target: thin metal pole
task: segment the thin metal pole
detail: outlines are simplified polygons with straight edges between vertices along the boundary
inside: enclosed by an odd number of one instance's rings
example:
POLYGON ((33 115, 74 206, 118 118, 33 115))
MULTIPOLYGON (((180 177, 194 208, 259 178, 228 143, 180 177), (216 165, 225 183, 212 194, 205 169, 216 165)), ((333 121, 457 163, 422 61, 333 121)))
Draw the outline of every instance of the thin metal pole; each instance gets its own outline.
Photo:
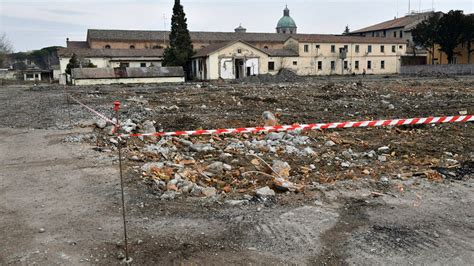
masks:
POLYGON ((64 88, 67 104, 68 115, 69 123, 70 128, 72 128, 71 113, 71 105, 69 100, 69 96, 66 89, 67 88, 65 84, 64 88))
MULTIPOLYGON (((123 179, 122 162, 122 145, 120 137, 118 137, 118 142, 119 162, 121 190, 122 212, 123 220, 124 236, 124 240, 125 262, 127 263, 131 262, 131 260, 129 256, 128 245, 127 227, 126 222, 126 212, 124 196, 124 183, 123 179)), ((119 122, 119 112, 120 102, 116 101, 115 103, 114 101, 114 109, 116 113, 116 123, 115 130, 118 136, 118 131, 120 123, 119 122)))

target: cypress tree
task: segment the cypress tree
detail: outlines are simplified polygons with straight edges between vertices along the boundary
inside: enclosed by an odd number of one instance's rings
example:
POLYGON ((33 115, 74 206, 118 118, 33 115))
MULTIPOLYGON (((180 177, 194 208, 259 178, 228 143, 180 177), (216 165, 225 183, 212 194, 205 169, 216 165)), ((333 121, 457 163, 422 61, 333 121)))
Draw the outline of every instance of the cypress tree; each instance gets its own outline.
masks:
POLYGON ((72 69, 81 67, 80 66, 80 63, 76 55, 77 54, 73 54, 66 68, 65 72, 70 75, 71 75, 72 69))
POLYGON ((171 32, 169 37, 170 41, 170 46, 164 50, 164 57, 163 66, 182 66, 186 70, 186 65, 189 60, 193 54, 193 48, 191 39, 190 34, 188 29, 186 16, 184 12, 183 7, 180 3, 180 0, 175 0, 172 19, 171 24, 171 32))

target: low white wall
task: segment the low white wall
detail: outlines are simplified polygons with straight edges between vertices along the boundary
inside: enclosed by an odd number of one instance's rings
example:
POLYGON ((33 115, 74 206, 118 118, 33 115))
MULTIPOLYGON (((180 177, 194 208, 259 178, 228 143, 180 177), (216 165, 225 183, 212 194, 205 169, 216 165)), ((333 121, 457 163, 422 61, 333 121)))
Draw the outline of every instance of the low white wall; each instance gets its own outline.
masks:
POLYGON ((160 77, 158 78, 131 78, 109 79, 79 79, 73 80, 73 84, 78 86, 91 85, 100 85, 123 84, 138 84, 161 83, 180 83, 185 82, 185 77, 160 77))

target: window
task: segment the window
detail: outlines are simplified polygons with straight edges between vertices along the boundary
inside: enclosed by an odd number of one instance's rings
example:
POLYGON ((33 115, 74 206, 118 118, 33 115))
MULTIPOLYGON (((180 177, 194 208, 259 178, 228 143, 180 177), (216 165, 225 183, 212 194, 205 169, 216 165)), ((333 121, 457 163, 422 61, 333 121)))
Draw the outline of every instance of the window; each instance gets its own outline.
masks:
POLYGON ((335 53, 336 51, 336 46, 335 45, 331 45, 331 53, 335 53))
POLYGON ((348 61, 344 61, 344 69, 348 69, 348 61))
POLYGON ((164 48, 160 45, 156 45, 151 48, 155 49, 162 49, 164 48))
POLYGON ((371 61, 367 61, 367 69, 372 69, 372 62, 371 61))
POLYGON ((359 67, 359 61, 355 61, 355 67, 354 65, 355 69, 357 69, 358 71, 359 67))
POLYGON ((241 51, 243 50, 239 49, 238 48, 237 53, 241 54, 243 52, 241 51))
POLYGON ((386 37, 387 35, 387 33, 385 29, 383 32, 383 37, 386 37))
POLYGON ((147 64, 145 63, 140 63, 140 67, 145 68, 143 67, 147 67, 147 64))
POLYGON ((395 53, 396 51, 396 47, 394 44, 392 47, 392 53, 395 53))
POLYGON ((403 49, 403 45, 399 45, 399 49, 403 49))
POLYGON ((318 70, 322 70, 322 61, 318 61, 318 70))
POLYGON ((393 33, 393 37, 396 38, 397 36, 397 32, 395 30, 393 33))
POLYGON ((344 45, 344 49, 347 53, 348 49, 348 45, 344 45))
POLYGON ((402 38, 403 38, 403 31, 400 31, 399 37, 402 38))
POLYGON ((381 69, 385 69, 385 61, 382 60, 381 63, 381 69))
POLYGON ((268 46, 264 46, 264 49, 269 49, 269 47, 268 46))
POLYGON ((275 69, 275 63, 273 62, 268 62, 268 70, 270 71, 274 71, 275 69))
POLYGON ((375 32, 372 32, 372 37, 375 37, 375 32))
POLYGON ((130 45, 130 49, 135 49, 135 46, 134 45, 130 45))
POLYGON ((105 49, 111 49, 111 46, 107 44, 106 46, 105 44, 105 49))
POLYGON ((316 49, 320 49, 320 45, 318 43, 316 46, 316 49))
POLYGON ((385 53, 385 49, 384 45, 381 45, 380 48, 381 53, 385 53))
POLYGON ((331 61, 331 70, 335 70, 336 65, 335 62, 336 61, 331 61))
POLYGON ((378 31, 376 34, 376 37, 380 37, 380 35, 378 31))
POLYGON ((304 45, 304 52, 307 53, 309 52, 309 45, 304 45))
POLYGON ((34 79, 34 75, 32 74, 26 74, 26 78, 29 79, 34 79))
POLYGON ((360 49, 360 47, 361 46, 357 45, 355 47, 355 52, 358 53, 359 53, 360 49))
POLYGON ((128 68, 129 67, 129 63, 120 63, 120 68, 128 68))
POLYGON ((298 62, 297 61, 293 61, 293 65, 296 66, 297 66, 298 62))
POLYGON ((372 53, 372 45, 368 45, 368 53, 372 53))

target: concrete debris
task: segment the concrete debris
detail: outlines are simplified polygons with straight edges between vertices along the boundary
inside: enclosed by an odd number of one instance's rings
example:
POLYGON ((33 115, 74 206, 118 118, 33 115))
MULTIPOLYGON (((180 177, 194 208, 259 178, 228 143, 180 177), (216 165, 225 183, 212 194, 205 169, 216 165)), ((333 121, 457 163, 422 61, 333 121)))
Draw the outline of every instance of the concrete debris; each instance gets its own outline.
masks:
POLYGON ((152 121, 146 120, 143 124, 143 133, 148 134, 152 134, 156 133, 155 123, 152 121))
POLYGON ((267 187, 260 188, 256 190, 256 195, 261 198, 264 199, 270 197, 274 197, 276 195, 274 189, 273 191, 270 187, 266 186, 267 187))
POLYGON ((289 164, 286 162, 275 160, 273 161, 272 169, 281 177, 289 177, 291 168, 289 164))
POLYGON ((213 187, 207 187, 202 189, 202 194, 206 197, 212 197, 216 195, 217 194, 217 190, 213 187))
POLYGON ((271 112, 269 111, 265 111, 262 116, 263 121, 265 126, 277 126, 278 124, 278 120, 275 115, 271 112))
POLYGON ((209 172, 216 175, 220 175, 223 174, 224 170, 224 163, 220 162, 215 162, 211 164, 205 169, 209 172))
POLYGON ((99 120, 96 120, 94 124, 95 124, 97 128, 102 129, 103 129, 107 126, 107 122, 106 121, 102 119, 97 119, 99 120))

